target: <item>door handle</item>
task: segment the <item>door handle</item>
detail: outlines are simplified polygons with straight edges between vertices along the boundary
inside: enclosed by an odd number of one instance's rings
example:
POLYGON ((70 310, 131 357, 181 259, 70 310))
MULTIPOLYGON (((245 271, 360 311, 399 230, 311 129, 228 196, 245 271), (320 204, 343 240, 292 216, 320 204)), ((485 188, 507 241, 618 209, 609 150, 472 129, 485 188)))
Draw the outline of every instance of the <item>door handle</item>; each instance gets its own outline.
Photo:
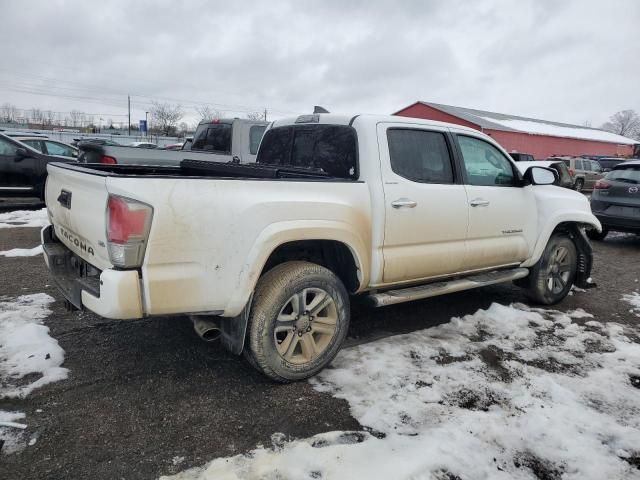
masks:
POLYGON ((397 209, 404 208, 413 208, 417 206, 417 202, 409 199, 407 198, 401 198, 396 200, 391 203, 392 207, 397 209))
POLYGON ((476 199, 471 200, 470 205, 473 207, 484 207, 489 205, 491 203, 488 201, 480 198, 476 198, 476 199))

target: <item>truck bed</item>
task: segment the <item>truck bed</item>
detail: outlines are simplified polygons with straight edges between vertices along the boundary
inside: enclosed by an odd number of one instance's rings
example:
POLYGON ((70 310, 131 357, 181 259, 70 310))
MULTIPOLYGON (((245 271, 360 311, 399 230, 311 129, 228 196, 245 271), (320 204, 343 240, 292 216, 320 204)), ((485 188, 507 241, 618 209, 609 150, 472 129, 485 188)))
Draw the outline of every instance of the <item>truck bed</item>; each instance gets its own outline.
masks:
POLYGON ((339 179, 331 177, 320 169, 262 164, 251 164, 219 163, 206 161, 186 159, 181 162, 179 166, 124 165, 94 164, 70 164, 54 163, 55 166, 88 174, 102 176, 171 178, 175 177, 198 178, 215 178, 219 179, 228 178, 238 179, 243 178, 284 179, 288 178, 307 179, 329 179, 333 181, 353 181, 348 179, 339 179))

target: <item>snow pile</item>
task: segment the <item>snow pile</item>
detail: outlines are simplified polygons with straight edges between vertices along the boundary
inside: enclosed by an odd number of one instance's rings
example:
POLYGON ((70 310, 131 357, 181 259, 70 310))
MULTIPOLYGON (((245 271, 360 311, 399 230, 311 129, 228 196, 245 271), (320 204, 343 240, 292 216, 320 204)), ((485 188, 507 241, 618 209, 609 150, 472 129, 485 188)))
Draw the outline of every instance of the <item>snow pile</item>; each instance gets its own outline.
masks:
MULTIPOLYGON (((347 400, 355 417, 365 426, 365 432, 333 432, 287 443, 275 442, 272 448, 259 447, 248 454, 216 459, 202 468, 188 470, 171 478, 179 480, 279 478, 283 479, 390 479, 424 478, 437 480, 486 478, 497 479, 617 479, 637 477, 640 458, 640 345, 633 343, 621 325, 590 320, 583 326, 573 323, 570 316, 554 310, 531 309, 519 303, 510 307, 494 304, 490 308, 437 327, 343 350, 330 367, 311 381, 316 389, 347 400)), ((585 311, 576 311, 576 316, 585 317, 585 311)))
POLYGON ((4 228, 23 227, 43 227, 49 224, 46 208, 32 211, 30 210, 21 210, 4 213, 0 213, 0 229, 4 228))
POLYGON ((25 414, 21 412, 13 412, 0 410, 0 443, 4 442, 2 446, 2 453, 9 454, 14 453, 22 449, 23 438, 26 425, 18 422, 17 421, 25 418, 25 414))
POLYGON ((24 397, 35 389, 52 382, 67 378, 67 369, 61 367, 64 360, 64 352, 56 340, 49 336, 49 328, 42 324, 41 320, 51 313, 48 307, 54 300, 51 296, 43 293, 19 296, 13 300, 0 301, 0 397, 24 397), (29 383, 19 381, 29 374, 29 383), (34 380, 34 374, 40 374, 34 380))
POLYGON ((566 126, 531 120, 513 119, 501 119, 490 117, 479 117, 489 121, 516 130, 529 133, 536 134, 592 140, 620 144, 626 144, 630 145, 640 143, 632 139, 603 130, 588 128, 583 128, 575 126, 566 126))
POLYGON ((632 307, 630 310, 631 313, 635 313, 640 318, 640 294, 637 292, 633 292, 630 294, 624 294, 621 299, 626 302, 629 303, 632 307))
POLYGON ((42 245, 39 245, 31 249, 23 249, 17 248, 5 251, 0 251, 0 256, 11 257, 20 257, 35 256, 41 254, 43 251, 42 245))
MULTIPOLYGON (((55 300, 47 294, 39 293, 0 301, 0 398, 24 397, 35 389, 52 382, 67 378, 68 370, 61 367, 64 360, 64 352, 56 340, 48 336, 49 328, 41 324, 42 320, 51 312, 48 307, 55 300)), ((4 442, 1 453, 10 454, 24 448, 26 443, 24 429, 28 426, 15 421, 26 417, 23 412, 12 412, 0 410, 0 443, 4 442)), ((37 437, 32 437, 28 444, 33 446, 37 437)))

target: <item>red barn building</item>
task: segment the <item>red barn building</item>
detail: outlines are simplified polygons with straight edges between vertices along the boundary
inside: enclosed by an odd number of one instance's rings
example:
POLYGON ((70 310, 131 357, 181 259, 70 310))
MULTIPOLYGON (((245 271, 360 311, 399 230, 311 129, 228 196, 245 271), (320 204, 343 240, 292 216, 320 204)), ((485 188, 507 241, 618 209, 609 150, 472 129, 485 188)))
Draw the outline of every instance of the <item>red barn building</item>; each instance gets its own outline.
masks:
POLYGON ((417 102, 395 113, 396 115, 454 123, 479 130, 491 136, 509 152, 530 153, 537 159, 543 159, 553 155, 586 156, 632 156, 636 147, 640 142, 599 129, 478 110, 426 102, 417 102))

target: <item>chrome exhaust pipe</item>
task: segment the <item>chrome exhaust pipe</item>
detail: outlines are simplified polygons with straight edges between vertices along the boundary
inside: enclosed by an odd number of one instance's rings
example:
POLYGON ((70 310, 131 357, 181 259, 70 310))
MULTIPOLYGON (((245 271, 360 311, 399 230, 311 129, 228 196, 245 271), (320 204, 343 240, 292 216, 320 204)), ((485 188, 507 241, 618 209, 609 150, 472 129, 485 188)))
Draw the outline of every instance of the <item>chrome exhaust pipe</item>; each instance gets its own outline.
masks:
POLYGON ((207 342, 213 342, 219 339, 221 332, 220 328, 217 322, 208 318, 200 316, 192 316, 191 319, 193 323, 194 329, 197 335, 203 340, 207 342))

